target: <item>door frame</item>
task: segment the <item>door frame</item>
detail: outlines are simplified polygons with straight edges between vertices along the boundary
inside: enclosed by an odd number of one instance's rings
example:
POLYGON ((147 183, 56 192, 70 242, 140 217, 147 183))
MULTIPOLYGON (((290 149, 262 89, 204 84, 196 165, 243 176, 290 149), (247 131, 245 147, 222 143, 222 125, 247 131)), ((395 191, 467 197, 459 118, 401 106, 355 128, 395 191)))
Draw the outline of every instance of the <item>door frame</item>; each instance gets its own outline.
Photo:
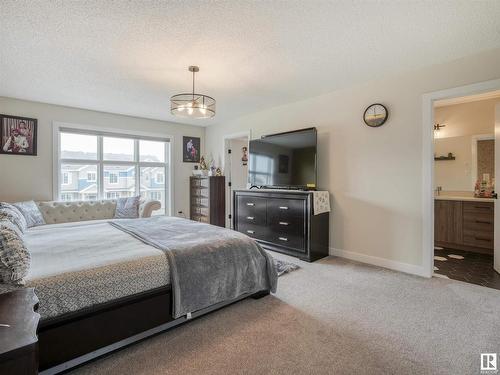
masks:
MULTIPOLYGON (((422 225, 423 230, 422 239, 422 255, 424 276, 428 277, 432 277, 434 270, 434 166, 434 102, 438 100, 454 98, 473 95, 500 90, 500 79, 491 80, 438 91, 427 93, 422 96, 423 130, 422 135, 422 225)), ((495 224, 495 236, 500 229, 495 224)))
POLYGON ((225 219, 226 227, 232 228, 232 219, 229 219, 229 215, 232 215, 233 208, 232 197, 232 191, 228 185, 231 180, 230 161, 228 152, 230 140, 242 138, 246 137, 249 143, 251 139, 251 130, 244 131, 228 134, 223 136, 223 150, 222 167, 224 174, 226 177, 226 186, 227 190, 226 197, 226 206, 225 219), (228 168, 225 167, 228 166, 228 168))

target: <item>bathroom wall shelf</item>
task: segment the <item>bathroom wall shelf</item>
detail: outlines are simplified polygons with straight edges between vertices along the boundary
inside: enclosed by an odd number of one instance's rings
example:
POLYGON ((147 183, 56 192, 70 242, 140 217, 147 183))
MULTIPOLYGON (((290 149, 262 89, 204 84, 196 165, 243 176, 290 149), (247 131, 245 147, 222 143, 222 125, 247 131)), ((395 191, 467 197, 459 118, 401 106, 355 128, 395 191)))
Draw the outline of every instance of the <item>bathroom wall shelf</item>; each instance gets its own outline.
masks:
POLYGON ((435 155, 434 159, 435 161, 446 160, 455 160, 455 155, 454 157, 452 153, 448 153, 448 155, 446 156, 440 156, 436 157, 435 155))

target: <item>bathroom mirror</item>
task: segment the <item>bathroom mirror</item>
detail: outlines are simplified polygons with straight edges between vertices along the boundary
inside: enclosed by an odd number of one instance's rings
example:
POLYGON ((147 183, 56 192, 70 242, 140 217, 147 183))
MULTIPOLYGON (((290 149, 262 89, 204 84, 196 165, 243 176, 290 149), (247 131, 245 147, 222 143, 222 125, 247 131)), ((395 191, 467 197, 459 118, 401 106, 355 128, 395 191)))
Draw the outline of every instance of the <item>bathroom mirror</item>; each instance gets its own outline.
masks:
POLYGON ((434 145, 436 158, 445 157, 451 153, 454 158, 443 158, 439 160, 436 159, 434 164, 435 174, 435 186, 440 186, 443 191, 450 191, 473 192, 476 182, 489 177, 491 182, 495 177, 494 172, 494 134, 482 134, 480 135, 469 135, 453 137, 440 138, 436 138, 434 145))

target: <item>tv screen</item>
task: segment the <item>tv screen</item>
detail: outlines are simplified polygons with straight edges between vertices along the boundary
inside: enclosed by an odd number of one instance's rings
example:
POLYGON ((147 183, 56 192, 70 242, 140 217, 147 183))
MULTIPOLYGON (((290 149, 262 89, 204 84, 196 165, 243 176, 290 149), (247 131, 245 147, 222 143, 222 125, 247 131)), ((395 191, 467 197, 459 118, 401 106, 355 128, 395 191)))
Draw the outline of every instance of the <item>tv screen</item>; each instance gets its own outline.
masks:
POLYGON ((252 186, 264 187, 293 188, 316 188, 316 153, 317 135, 315 127, 296 131, 265 136, 260 139, 250 141, 249 146, 249 184, 252 186))

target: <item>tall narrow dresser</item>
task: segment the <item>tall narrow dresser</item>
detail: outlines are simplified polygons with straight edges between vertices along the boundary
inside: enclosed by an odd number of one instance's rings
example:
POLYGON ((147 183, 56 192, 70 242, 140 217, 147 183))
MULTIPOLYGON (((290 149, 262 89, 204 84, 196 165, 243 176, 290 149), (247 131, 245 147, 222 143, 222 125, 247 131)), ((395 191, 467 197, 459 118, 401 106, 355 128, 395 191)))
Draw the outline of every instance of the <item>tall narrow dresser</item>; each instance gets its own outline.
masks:
POLYGON ((192 220, 219 226, 225 227, 225 176, 190 176, 190 219, 192 220))

